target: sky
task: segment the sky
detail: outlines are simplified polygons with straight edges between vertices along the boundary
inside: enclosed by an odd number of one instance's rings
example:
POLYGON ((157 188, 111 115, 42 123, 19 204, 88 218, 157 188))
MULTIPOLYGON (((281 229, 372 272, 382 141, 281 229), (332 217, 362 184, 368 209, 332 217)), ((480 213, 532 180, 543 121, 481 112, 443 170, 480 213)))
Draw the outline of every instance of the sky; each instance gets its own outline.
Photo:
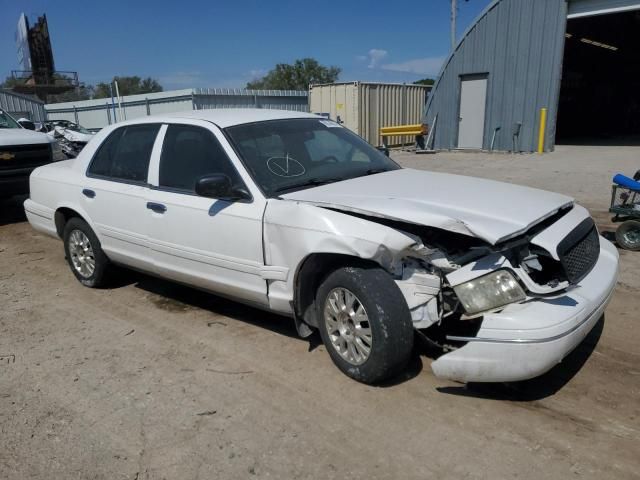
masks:
MULTIPOLYGON (((339 81, 411 82, 426 77, 435 77, 450 50, 450 0, 424 0, 417 2, 334 0, 314 1, 256 0, 112 0, 108 1, 42 0, 0 0, 0 77, 4 78, 19 69, 15 41, 16 24, 22 11, 32 19, 46 12, 57 71, 77 71, 81 82, 89 84, 110 80, 114 76, 136 75, 157 78, 166 90, 197 87, 217 87, 244 88, 247 82, 262 76, 277 63, 290 63, 299 58, 314 57, 323 65, 335 65, 342 69, 339 81)), ((458 36, 488 4, 489 0, 459 0, 458 36)))

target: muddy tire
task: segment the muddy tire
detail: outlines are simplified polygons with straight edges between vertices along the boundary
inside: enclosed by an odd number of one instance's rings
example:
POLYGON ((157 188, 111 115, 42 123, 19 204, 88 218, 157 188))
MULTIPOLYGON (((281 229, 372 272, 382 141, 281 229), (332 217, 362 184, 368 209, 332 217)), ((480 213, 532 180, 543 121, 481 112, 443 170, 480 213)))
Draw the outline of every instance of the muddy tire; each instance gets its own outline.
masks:
POLYGON ((67 261, 74 275, 83 285, 93 288, 97 288, 105 286, 110 268, 110 262, 102 250, 100 243, 94 232, 84 220, 76 217, 69 220, 65 225, 63 237, 65 253, 67 261))
POLYGON ((621 248, 632 251, 636 251, 640 250, 640 221, 634 220, 628 220, 621 224, 616 231, 616 241, 621 248))
POLYGON ((358 381, 369 384, 378 383, 398 375, 405 367, 412 353, 414 336, 411 318, 407 304, 398 287, 386 271, 378 268, 344 267, 332 272, 318 288, 316 299, 318 325, 323 342, 336 366, 348 376, 358 381))

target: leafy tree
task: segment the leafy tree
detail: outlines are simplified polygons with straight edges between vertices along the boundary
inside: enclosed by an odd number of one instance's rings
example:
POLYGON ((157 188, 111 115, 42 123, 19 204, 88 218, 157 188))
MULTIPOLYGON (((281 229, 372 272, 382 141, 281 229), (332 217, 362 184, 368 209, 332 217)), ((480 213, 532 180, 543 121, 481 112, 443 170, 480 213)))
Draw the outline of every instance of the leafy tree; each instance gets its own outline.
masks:
MULTIPOLYGON (((137 76, 131 76, 129 77, 114 77, 113 80, 118 82, 118 88, 121 96, 158 92, 163 91, 163 88, 158 81, 150 77, 143 79, 137 76)), ((111 95, 109 83, 101 82, 95 86, 95 91, 94 98, 109 98, 111 95)), ((115 96, 115 89, 113 93, 115 96)))
POLYGON ((0 88, 7 89, 11 89, 20 84, 20 82, 16 79, 11 76, 7 76, 5 80, 5 81, 0 84, 0 88))
POLYGON ((297 59, 293 64, 278 64, 263 77, 259 79, 247 83, 246 88, 251 89, 298 90, 307 90, 310 84, 315 83, 331 83, 336 81, 342 69, 335 66, 326 67, 322 65, 316 60, 312 58, 297 59))
POLYGON ((80 84, 80 86, 66 92, 60 93, 62 94, 49 95, 47 99, 47 103, 56 103, 78 101, 86 100, 94 98, 95 87, 91 85, 80 84))
MULTIPOLYGON (((61 102, 85 100, 92 98, 94 94, 94 87, 90 85, 80 84, 79 86, 59 94, 47 94, 42 90, 36 89, 35 94, 40 98, 47 103, 57 103, 61 102)), ((20 86, 24 86, 25 80, 21 79, 17 79, 9 75, 4 82, 0 83, 0 88, 4 88, 10 90, 15 89, 20 86)), ((58 73, 54 73, 51 79, 51 83, 58 85, 70 85, 73 79, 58 73)))
POLYGON ((420 85, 433 86, 435 82, 435 80, 431 78, 426 78, 424 79, 423 79, 413 82, 413 84, 420 85))

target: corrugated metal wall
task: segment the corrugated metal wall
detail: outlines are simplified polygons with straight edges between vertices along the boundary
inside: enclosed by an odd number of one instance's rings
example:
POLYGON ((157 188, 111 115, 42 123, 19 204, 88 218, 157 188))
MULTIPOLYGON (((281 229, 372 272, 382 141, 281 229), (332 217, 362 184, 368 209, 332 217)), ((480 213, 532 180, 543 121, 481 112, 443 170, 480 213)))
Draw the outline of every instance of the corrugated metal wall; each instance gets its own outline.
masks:
MULTIPOLYGON (((149 115, 162 114, 199 109, 222 108, 260 108, 308 111, 308 93, 303 91, 254 90, 236 89, 186 89, 180 90, 128 96, 122 97, 123 119, 132 119, 149 115)), ((119 120, 119 108, 116 100, 115 112, 110 98, 75 102, 70 102, 45 105, 50 120, 69 120, 80 124, 89 129, 100 129, 119 120)))
MULTIPOLYGON (((328 114, 334 120, 340 119, 346 127, 352 130, 373 145, 378 145, 382 143, 379 131, 381 127, 408 124, 416 124, 422 121, 425 103, 430 87, 418 85, 392 84, 354 82, 319 85, 311 85, 309 103, 311 112, 328 114)), ((412 142, 414 138, 396 138, 395 143, 412 142)))
POLYGON ((217 88, 215 89, 194 89, 194 109, 230 108, 256 108, 275 109, 308 112, 308 93, 304 91, 282 90, 258 90, 236 89, 225 89, 217 88))
POLYGON ((555 132, 567 15, 567 4, 565 0, 497 0, 489 6, 465 34, 454 52, 446 62, 432 93, 426 111, 426 122, 432 125, 436 115, 438 116, 434 136, 434 149, 453 149, 457 147, 459 118, 460 86, 462 75, 487 74, 488 80, 483 149, 489 149, 495 127, 502 127, 496 136, 495 149, 506 151, 513 150, 513 133, 517 122, 522 123, 517 150, 531 152, 536 151, 540 108, 548 108, 548 127, 546 133, 546 150, 553 149, 555 142, 555 132))
POLYGON ((46 114, 43 102, 37 99, 4 90, 0 90, 0 109, 4 110, 17 119, 22 117, 26 117, 33 121, 40 122, 46 120, 46 114))

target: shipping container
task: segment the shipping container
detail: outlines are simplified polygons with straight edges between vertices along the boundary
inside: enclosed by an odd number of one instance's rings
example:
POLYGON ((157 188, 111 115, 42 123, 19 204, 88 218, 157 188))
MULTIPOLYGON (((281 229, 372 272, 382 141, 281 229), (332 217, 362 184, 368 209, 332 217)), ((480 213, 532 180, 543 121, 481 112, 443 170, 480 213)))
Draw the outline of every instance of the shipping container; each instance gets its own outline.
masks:
MULTIPOLYGON (((382 127, 422 123, 425 105, 431 86, 404 84, 392 84, 361 82, 345 82, 341 83, 311 85, 309 96, 310 112, 318 114, 323 114, 339 122, 359 135, 373 145, 381 145, 382 141, 379 132, 382 127)), ((402 137, 393 137, 391 143, 412 143, 415 139, 402 137)))

